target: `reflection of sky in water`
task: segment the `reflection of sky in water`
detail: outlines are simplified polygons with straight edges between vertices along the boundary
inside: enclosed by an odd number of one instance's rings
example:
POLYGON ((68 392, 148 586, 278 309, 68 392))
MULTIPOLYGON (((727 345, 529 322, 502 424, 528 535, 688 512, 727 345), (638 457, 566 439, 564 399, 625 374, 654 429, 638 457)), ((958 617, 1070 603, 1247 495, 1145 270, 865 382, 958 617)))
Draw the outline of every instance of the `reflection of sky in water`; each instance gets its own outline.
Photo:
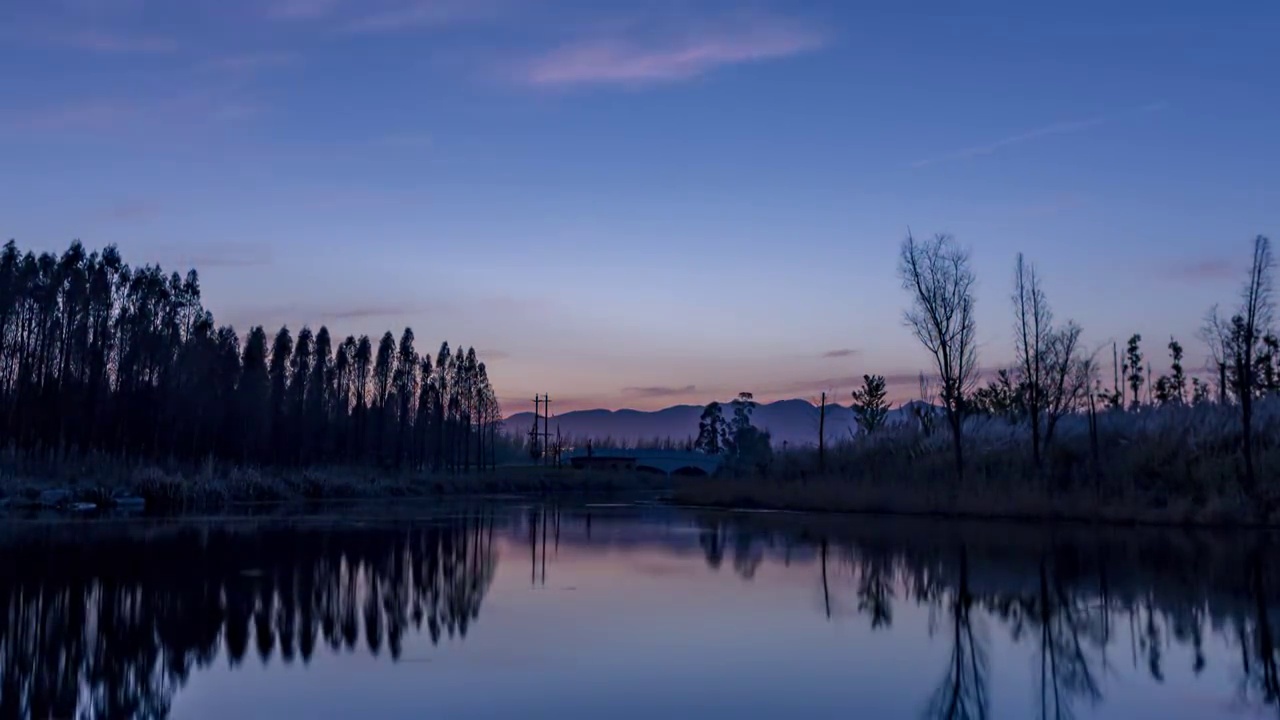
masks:
POLYGON ((160 717, 199 718, 304 717, 803 717, 959 717, 982 706, 991 718, 1156 718, 1275 717, 1280 691, 1273 626, 1280 565, 1266 535, 1227 535, 814 516, 691 514, 675 510, 597 508, 542 515, 536 508, 503 506, 447 515, 412 505, 359 517, 160 523, 8 523, 0 542, 0 717, 160 717))
MULTIPOLYGON (((951 585, 932 608, 909 596, 905 574, 895 580, 891 627, 872 630, 868 614, 858 611, 857 571, 833 545, 827 564, 828 592, 824 599, 819 555, 810 547, 754 549, 760 561, 749 581, 735 570, 732 538, 719 569, 712 569, 689 526, 595 522, 593 544, 587 544, 582 519, 564 520, 558 547, 547 536, 546 581, 543 585, 541 546, 532 554, 526 530, 507 528, 496 541, 497 572, 465 639, 445 637, 434 647, 426 633, 410 633, 398 664, 383 653, 375 659, 364 645, 335 654, 322 646, 308 665, 249 657, 235 670, 223 660, 195 673, 173 701, 174 717, 597 717, 620 718, 677 717, 880 718, 921 717, 948 672, 955 626, 949 613, 951 585)), ((1147 610, 1139 608, 1133 616, 1118 610, 1110 618, 1112 636, 1104 654, 1086 639, 1081 643, 1102 698, 1096 705, 1079 692, 1069 704, 1076 718, 1198 718, 1257 714, 1239 706, 1240 648, 1205 626, 1206 668, 1196 677, 1189 641, 1174 636, 1172 623, 1155 610, 1162 683, 1148 672, 1147 610)), ((1067 655, 1041 656, 1042 629, 1032 616, 1009 622, 976 605, 970 613, 974 643, 985 652, 990 718, 1026 718, 1041 714, 1040 673, 1067 655)), ((1036 592, 1039 579, 1035 575, 1012 579, 1018 592, 1036 592)), ((1069 669, 1060 668, 1059 698, 1072 697, 1069 669)))

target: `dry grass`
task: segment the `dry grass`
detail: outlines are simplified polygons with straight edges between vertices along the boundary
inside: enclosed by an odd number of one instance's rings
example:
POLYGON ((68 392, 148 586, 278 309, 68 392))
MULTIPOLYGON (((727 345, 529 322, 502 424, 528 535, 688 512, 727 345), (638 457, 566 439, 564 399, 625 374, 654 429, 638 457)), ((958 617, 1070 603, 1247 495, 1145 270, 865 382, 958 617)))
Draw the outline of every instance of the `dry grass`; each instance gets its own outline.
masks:
POLYGON ((1224 495, 1199 503, 1180 498, 1173 500, 1150 494, 1115 496, 1101 499, 1086 490, 1050 495, 1033 487, 995 488, 968 482, 960 491, 938 486, 900 486, 869 484, 836 477, 824 477, 799 481, 722 478, 693 482, 674 489, 673 500, 681 504, 712 507, 786 510, 790 511, 891 514, 952 517, 1063 520, 1190 525, 1236 525, 1280 523, 1280 513, 1258 518, 1253 505, 1224 495))
POLYGON ((204 465, 199 468, 166 468, 155 466, 123 468, 117 464, 105 463, 90 467, 64 465, 53 471, 16 473, 0 471, 0 496, 17 506, 32 505, 44 489, 67 489, 72 500, 110 506, 116 496, 129 495, 145 498, 148 510, 178 511, 215 508, 231 504, 514 494, 554 494, 564 496, 607 493, 652 492, 666 487, 665 480, 642 474, 596 473, 537 467, 501 468, 497 471, 466 474, 398 473, 366 469, 322 468, 279 470, 204 465))
POLYGON ((964 482, 958 481, 948 434, 943 430, 927 434, 915 428, 898 428, 846 442, 828 450, 825 468, 819 468, 815 451, 797 451, 778 456, 766 478, 725 478, 687 484, 676 491, 676 500, 692 504, 815 511, 878 512, 963 516, 1076 519, 1191 524, 1280 523, 1280 404, 1274 398, 1260 404, 1256 428, 1256 465, 1261 486, 1257 498, 1245 499, 1240 480, 1243 472, 1238 414, 1234 407, 1148 409, 1137 413, 1112 412, 1099 417, 1097 464, 1084 417, 1065 418, 1039 469, 1031 462, 1028 428, 1002 419, 972 419, 966 427, 964 482))

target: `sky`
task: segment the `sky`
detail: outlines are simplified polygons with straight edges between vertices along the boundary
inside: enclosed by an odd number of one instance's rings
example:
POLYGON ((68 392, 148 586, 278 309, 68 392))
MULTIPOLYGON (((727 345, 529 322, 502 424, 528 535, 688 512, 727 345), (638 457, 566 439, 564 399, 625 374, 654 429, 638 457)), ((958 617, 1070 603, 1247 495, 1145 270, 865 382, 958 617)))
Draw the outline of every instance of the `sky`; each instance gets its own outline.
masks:
POLYGON ((199 270, 207 308, 239 330, 327 325, 338 336, 413 328, 421 351, 445 341, 478 349, 507 412, 528 410, 535 393, 551 394, 556 412, 591 407, 650 409, 753 393, 760 399, 815 398, 823 390, 842 403, 864 372, 885 374, 897 399, 911 398, 930 359, 901 321, 909 299, 896 274, 898 248, 906 234, 950 233, 973 254, 981 366, 994 369, 1012 363, 1011 275, 1018 251, 1038 267, 1057 318, 1081 323, 1086 347, 1110 359, 1111 343, 1141 332, 1156 375, 1165 370, 1170 336, 1185 344, 1193 370, 1206 355, 1195 333, 1210 305, 1235 303, 1254 235, 1280 233, 1280 43, 1280 5, 1274 2, 870 3, 789 0, 5 0, 0 11, 0 236, 35 249, 61 250, 76 237, 92 249, 115 243, 128 263, 199 270))

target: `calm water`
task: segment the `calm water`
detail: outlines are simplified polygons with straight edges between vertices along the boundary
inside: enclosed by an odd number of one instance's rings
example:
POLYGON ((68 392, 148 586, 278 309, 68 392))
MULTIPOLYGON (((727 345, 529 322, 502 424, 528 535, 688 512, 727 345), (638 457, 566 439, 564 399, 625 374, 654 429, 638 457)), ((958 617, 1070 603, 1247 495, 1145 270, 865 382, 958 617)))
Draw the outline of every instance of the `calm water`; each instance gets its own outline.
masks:
POLYGON ((1280 562, 1267 535, 1226 535, 811 517, 793 515, 704 513, 653 508, 499 504, 440 510, 348 511, 323 518, 281 517, 172 521, 7 522, 0 531, 0 717, 349 718, 353 717, 702 718, 1170 718, 1277 717, 1280 562))

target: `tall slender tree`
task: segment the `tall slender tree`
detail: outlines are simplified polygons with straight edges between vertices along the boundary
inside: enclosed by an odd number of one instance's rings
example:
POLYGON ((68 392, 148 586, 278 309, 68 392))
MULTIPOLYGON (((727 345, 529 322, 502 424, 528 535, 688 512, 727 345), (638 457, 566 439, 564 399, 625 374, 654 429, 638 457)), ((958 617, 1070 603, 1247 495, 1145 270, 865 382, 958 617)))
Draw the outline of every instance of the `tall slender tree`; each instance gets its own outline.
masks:
POLYGON ((1210 339, 1210 347, 1217 352, 1224 377, 1224 386, 1228 377, 1240 409, 1242 436, 1242 452, 1245 463, 1244 485, 1247 493, 1256 497, 1257 481, 1253 448, 1254 442, 1253 420, 1255 396, 1259 389, 1259 377, 1257 371, 1257 359, 1264 351, 1264 340, 1270 333, 1274 312, 1272 276, 1274 262, 1268 237, 1259 235, 1254 239, 1249 275, 1242 289, 1239 307, 1229 320, 1222 319, 1214 308, 1204 333, 1210 339))
POLYGON ((1047 362, 1052 333, 1052 314, 1034 266, 1025 263, 1023 255, 1019 253, 1016 259, 1015 290, 1013 297, 1015 313, 1015 347, 1019 370, 1023 401, 1031 431, 1033 465, 1040 467, 1042 460, 1042 426, 1044 419, 1044 394, 1048 385, 1047 362))
POLYGON ((957 478, 964 480, 963 421, 967 401, 974 389, 978 375, 977 360, 974 288, 976 280, 969 266, 969 253, 958 245, 950 235, 939 234, 930 240, 918 241, 909 233, 900 250, 899 273, 903 286, 912 298, 911 306, 904 315, 905 322, 933 357, 941 385, 941 402, 952 436, 957 478))
POLYGON ((291 456, 290 449, 291 432, 288 423, 288 377, 293 351, 293 339, 286 325, 278 331, 273 342, 269 368, 270 390, 272 459, 277 462, 291 456))
POLYGON ((1143 363, 1143 356, 1140 349, 1141 334, 1133 334, 1128 341, 1123 368, 1126 374, 1126 380, 1131 393, 1131 400, 1130 409, 1136 410, 1141 406, 1140 390, 1145 381, 1143 363))
POLYGON ((267 339, 263 326, 254 326, 247 337, 242 357, 240 382, 238 388, 242 455, 244 462, 262 462, 267 461, 265 443, 271 429, 270 399, 271 381, 267 365, 267 339))

